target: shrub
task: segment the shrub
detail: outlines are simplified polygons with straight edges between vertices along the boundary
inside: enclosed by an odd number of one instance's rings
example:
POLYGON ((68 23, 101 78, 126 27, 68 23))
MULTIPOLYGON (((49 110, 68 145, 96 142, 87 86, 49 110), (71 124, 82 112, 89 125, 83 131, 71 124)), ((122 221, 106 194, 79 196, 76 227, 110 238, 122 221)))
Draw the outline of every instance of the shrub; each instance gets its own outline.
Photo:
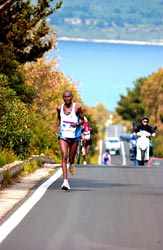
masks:
POLYGON ((31 137, 31 133, 30 124, 31 124, 30 119, 30 113, 28 109, 25 104, 22 103, 19 99, 15 98, 12 101, 4 103, 5 111, 5 112, 0 118, 0 146, 3 148, 9 148, 14 151, 17 155, 21 155, 20 154, 25 156, 27 152, 31 137))
POLYGON ((33 172, 40 167, 39 164, 40 166, 39 162, 35 161, 37 160, 32 160, 34 161, 27 162, 24 164, 22 174, 25 175, 29 174, 33 172))
POLYGON ((16 159, 17 161, 17 157, 13 151, 9 149, 2 149, 4 150, 0 151, 0 167, 4 166, 4 165, 15 161, 16 159))
POLYGON ((162 144, 163 140, 163 135, 159 135, 155 138, 154 143, 154 156, 161 157, 163 157, 163 142, 162 144))
POLYGON ((38 115, 34 117, 33 118, 32 124, 33 122, 32 131, 32 137, 30 143, 30 154, 39 154, 43 153, 51 158, 54 158, 55 156, 55 161, 58 159, 59 145, 58 146, 57 136, 49 124, 50 122, 42 118, 42 117, 38 115))

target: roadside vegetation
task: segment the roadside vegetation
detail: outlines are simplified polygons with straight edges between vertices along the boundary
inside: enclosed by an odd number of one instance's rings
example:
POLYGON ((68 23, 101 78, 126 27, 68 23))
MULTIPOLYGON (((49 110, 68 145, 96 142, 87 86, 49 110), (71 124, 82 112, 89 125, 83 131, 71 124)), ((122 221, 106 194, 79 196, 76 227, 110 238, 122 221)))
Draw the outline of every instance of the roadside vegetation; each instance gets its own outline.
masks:
POLYGON ((156 136, 154 139, 154 152, 155 156, 163 157, 163 100, 163 70, 161 67, 159 70, 146 77, 137 79, 134 84, 133 88, 128 90, 126 95, 122 95, 118 103, 117 110, 116 108, 117 113, 121 116, 123 120, 130 121, 131 127, 133 122, 139 122, 143 115, 147 115, 150 119, 150 123, 157 127, 157 131, 156 136))

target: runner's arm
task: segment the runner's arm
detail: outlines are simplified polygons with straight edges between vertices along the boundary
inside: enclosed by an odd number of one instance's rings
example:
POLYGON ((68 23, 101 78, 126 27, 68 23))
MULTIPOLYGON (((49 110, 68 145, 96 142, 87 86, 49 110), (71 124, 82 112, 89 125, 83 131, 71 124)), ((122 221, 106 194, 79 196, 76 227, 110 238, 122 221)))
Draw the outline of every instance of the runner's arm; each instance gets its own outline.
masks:
POLYGON ((78 123, 79 126, 83 124, 84 122, 84 113, 82 108, 80 104, 77 104, 76 107, 76 113, 79 117, 79 125, 78 123))
POLYGON ((59 129, 61 117, 60 116, 60 107, 57 107, 56 112, 57 110, 57 125, 58 129, 59 129))

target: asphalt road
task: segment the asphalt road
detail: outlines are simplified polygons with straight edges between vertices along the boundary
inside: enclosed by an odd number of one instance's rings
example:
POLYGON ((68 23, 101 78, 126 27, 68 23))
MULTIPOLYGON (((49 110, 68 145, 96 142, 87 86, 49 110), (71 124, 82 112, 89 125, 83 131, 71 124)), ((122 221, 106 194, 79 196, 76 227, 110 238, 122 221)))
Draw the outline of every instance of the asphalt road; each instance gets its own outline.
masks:
POLYGON ((143 167, 133 167, 128 161, 126 166, 122 166, 120 156, 114 157, 114 166, 79 166, 77 175, 70 179, 71 189, 70 193, 60 190, 62 179, 60 178, 50 186, 42 198, 29 212, 19 224, 3 241, 0 246, 0 250, 96 250, 162 250, 163 248, 163 185, 163 169, 162 165, 157 165, 151 168, 143 167))
POLYGON ((151 168, 107 167, 83 166, 78 169, 78 174, 70 180, 72 189, 71 192, 60 191, 61 179, 58 179, 47 191, 43 197, 27 215, 24 219, 9 235, 0 246, 0 250, 33 250, 37 249, 42 250, 73 250, 94 249, 101 250, 105 249, 110 250, 163 250, 163 244, 162 234, 163 230, 163 168, 151 168))

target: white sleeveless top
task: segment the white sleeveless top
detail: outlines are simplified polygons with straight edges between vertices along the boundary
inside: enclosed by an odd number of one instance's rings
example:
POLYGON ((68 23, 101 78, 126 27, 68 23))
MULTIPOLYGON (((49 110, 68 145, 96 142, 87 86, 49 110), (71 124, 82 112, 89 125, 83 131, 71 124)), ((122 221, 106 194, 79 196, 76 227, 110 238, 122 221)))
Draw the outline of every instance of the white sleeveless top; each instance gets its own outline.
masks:
POLYGON ((72 110, 70 114, 66 115, 64 112, 64 104, 61 105, 60 116, 60 138, 78 138, 82 135, 81 134, 79 130, 81 130, 80 127, 72 127, 71 124, 74 123, 78 123, 79 119, 80 118, 76 115, 75 106, 77 104, 73 103, 72 106, 72 110))

